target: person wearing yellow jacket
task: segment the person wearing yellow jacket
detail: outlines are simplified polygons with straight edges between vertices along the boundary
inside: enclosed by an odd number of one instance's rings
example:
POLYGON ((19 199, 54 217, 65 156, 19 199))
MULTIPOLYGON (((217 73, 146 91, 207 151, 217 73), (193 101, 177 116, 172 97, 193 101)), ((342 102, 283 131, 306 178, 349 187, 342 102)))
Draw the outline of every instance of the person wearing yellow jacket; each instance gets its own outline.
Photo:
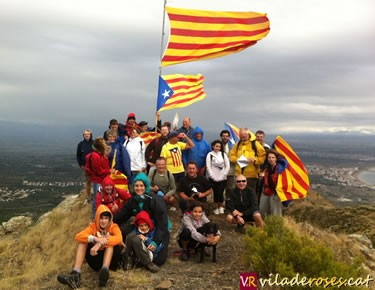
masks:
POLYGON ((265 161, 266 152, 262 145, 257 141, 255 135, 250 132, 247 128, 241 128, 239 131, 240 140, 231 149, 229 158, 231 163, 235 164, 235 176, 243 175, 246 177, 248 186, 255 190, 258 182, 260 167, 265 161))
POLYGON ((57 280, 61 283, 69 286, 73 289, 79 288, 80 284, 81 269, 84 259, 94 271, 99 272, 99 287, 104 287, 109 279, 109 269, 116 269, 118 265, 118 261, 116 261, 111 257, 118 257, 120 249, 119 247, 122 243, 122 236, 121 231, 117 224, 113 223, 113 216, 108 207, 104 205, 100 205, 97 209, 94 221, 90 223, 88 227, 76 234, 75 239, 78 243, 78 247, 73 271, 69 274, 65 275, 61 273, 57 275, 57 280))

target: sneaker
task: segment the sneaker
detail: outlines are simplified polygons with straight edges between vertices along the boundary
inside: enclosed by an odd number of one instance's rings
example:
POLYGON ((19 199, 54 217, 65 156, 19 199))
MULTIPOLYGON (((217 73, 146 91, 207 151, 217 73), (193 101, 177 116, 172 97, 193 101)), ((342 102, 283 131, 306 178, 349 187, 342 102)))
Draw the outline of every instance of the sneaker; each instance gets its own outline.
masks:
POLYGON ((213 212, 215 215, 219 215, 220 213, 219 208, 217 208, 213 210, 213 212))
POLYGON ((99 271, 99 287, 105 287, 107 282, 109 278, 109 272, 108 268, 104 267, 99 271))
POLYGON ((189 260, 189 254, 187 250, 183 250, 181 254, 181 257, 180 257, 182 261, 186 261, 189 260))
POLYGON ((160 269, 160 267, 151 262, 152 263, 150 263, 146 265, 146 269, 153 273, 155 273, 159 271, 160 269))
POLYGON ((219 213, 222 214, 224 214, 224 207, 220 207, 219 209, 219 213))
POLYGON ((174 206, 170 207, 170 211, 176 211, 177 210, 176 207, 172 207, 174 206))
POLYGON ((62 274, 63 273, 58 274, 57 279, 61 284, 68 285, 70 288, 75 289, 79 288, 80 284, 80 273, 76 272, 78 271, 73 270, 70 274, 66 275, 62 274))

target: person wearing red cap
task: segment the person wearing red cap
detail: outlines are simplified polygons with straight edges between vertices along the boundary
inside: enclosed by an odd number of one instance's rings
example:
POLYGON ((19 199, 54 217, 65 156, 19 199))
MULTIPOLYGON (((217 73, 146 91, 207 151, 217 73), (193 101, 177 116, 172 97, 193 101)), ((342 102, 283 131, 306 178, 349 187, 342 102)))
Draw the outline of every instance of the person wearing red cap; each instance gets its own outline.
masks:
POLYGON ((134 220, 135 228, 133 232, 129 234, 126 238, 126 249, 123 258, 123 266, 124 270, 128 270, 135 266, 135 261, 138 260, 145 268, 151 272, 157 272, 161 269, 152 262, 155 258, 157 254, 163 246, 162 242, 159 245, 153 240, 155 235, 155 230, 154 225, 147 211, 143 210, 136 215, 134 220))
POLYGON ((108 177, 105 177, 102 183, 102 187, 101 191, 98 192, 96 196, 96 204, 97 208, 102 204, 106 205, 112 213, 113 214, 115 214, 123 205, 127 200, 131 198, 131 197, 130 193, 126 190, 118 188, 116 188, 114 183, 110 176, 106 176, 108 177))
POLYGON ((132 112, 128 114, 127 120, 125 126, 126 131, 127 131, 129 137, 131 134, 131 132, 133 128, 139 129, 139 126, 136 121, 136 117, 134 113, 132 112))

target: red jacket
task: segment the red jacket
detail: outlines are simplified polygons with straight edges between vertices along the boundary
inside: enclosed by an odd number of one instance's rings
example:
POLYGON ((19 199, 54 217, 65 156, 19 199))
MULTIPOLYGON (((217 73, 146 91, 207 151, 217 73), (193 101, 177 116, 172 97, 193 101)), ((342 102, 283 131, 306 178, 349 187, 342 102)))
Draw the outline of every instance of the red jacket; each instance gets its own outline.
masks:
POLYGON ((113 214, 115 214, 124 204, 127 200, 131 198, 131 194, 128 191, 114 187, 114 182, 112 180, 108 175, 107 177, 105 177, 102 183, 102 187, 101 192, 96 193, 96 206, 97 208, 102 204, 106 205, 112 213, 113 214), (104 187, 110 184, 113 184, 113 189, 111 194, 107 194, 104 187), (115 204, 117 204, 117 211, 112 209, 115 204))
POLYGON ((101 183, 105 177, 109 175, 110 174, 110 170, 109 161, 107 157, 100 154, 96 151, 93 151, 93 152, 87 155, 86 158, 85 170, 88 175, 89 175, 92 182, 97 183, 101 183))
POLYGON ((264 178, 264 189, 263 193, 268 196, 272 196, 274 194, 278 194, 276 193, 276 189, 278 178, 278 169, 277 164, 276 166, 273 171, 274 172, 270 172, 270 170, 268 167, 265 171, 264 178), (273 182, 273 184, 270 184, 270 179, 268 178, 271 178, 273 182))

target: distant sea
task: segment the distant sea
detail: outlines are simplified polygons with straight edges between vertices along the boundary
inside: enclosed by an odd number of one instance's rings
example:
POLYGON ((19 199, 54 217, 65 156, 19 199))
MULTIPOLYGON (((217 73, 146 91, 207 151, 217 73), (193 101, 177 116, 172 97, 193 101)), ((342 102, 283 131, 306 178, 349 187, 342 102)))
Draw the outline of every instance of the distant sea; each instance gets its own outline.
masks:
POLYGON ((358 176, 359 179, 367 184, 374 185, 375 185, 375 168, 372 168, 366 171, 361 172, 358 176))

